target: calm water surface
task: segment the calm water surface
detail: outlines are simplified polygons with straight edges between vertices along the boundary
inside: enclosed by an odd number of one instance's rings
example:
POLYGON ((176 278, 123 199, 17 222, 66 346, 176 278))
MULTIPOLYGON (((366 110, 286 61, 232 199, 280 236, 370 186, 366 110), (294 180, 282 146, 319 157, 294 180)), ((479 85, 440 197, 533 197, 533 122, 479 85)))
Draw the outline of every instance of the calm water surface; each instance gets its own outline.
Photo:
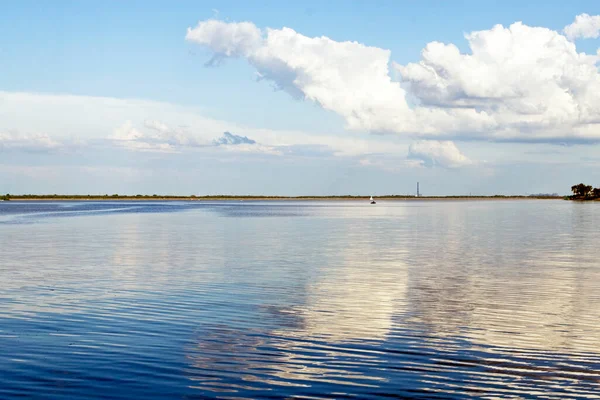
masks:
POLYGON ((0 206, 0 398, 86 399, 239 398, 496 398, 600 398, 600 204, 532 200, 528 201, 381 201, 374 206, 360 202, 2 202, 0 206))

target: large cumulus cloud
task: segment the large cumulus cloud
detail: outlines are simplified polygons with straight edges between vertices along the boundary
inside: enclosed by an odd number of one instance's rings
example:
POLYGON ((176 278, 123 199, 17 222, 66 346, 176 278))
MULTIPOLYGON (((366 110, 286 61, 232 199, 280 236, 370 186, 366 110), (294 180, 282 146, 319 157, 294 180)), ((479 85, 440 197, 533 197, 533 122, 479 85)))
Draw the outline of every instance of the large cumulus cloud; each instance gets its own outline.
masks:
POLYGON ((325 37, 307 37, 289 28, 261 30, 250 22, 236 23, 209 20, 189 29, 186 38, 211 50, 214 58, 243 57, 257 70, 259 75, 295 97, 313 101, 345 118, 349 129, 406 134, 432 139, 461 138, 510 141, 600 141, 600 76, 597 65, 598 56, 578 52, 572 37, 592 34, 564 28, 567 36, 548 28, 528 26, 519 22, 506 27, 498 25, 488 30, 473 32, 466 35, 470 51, 462 54, 454 44, 432 42, 426 46, 418 62, 392 66, 399 72, 400 81, 393 80, 390 75, 391 54, 389 50, 369 46, 356 42, 338 42, 325 37))
POLYGON ((388 50, 366 46, 356 42, 337 42, 325 37, 309 38, 287 28, 262 30, 257 41, 256 29, 251 29, 248 22, 232 23, 210 20, 199 23, 196 28, 188 30, 186 38, 211 49, 217 57, 244 57, 255 67, 260 77, 271 81, 279 88, 294 96, 314 101, 326 109, 343 115, 352 129, 391 130, 400 125, 408 127, 401 114, 410 112, 405 98, 405 92, 398 83, 391 80, 388 67, 390 55, 388 50))

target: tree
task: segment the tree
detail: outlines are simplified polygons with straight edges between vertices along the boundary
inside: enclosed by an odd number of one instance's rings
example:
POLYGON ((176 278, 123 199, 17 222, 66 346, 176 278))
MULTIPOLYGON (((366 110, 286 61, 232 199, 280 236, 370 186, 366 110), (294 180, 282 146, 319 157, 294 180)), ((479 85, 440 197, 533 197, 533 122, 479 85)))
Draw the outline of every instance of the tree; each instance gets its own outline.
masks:
POLYGON ((600 198, 600 188, 594 188, 592 191, 592 197, 595 198, 600 198))
POLYGON ((574 195, 574 197, 579 198, 585 198, 589 196, 593 189, 591 185, 586 185, 582 183, 580 183, 580 184, 572 186, 571 189, 574 195))

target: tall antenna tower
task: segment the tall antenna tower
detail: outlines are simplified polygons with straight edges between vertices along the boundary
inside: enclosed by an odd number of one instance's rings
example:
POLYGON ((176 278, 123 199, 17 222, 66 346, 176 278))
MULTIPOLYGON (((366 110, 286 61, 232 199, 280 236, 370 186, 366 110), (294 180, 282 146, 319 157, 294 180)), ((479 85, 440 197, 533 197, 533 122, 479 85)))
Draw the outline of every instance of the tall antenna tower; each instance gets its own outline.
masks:
POLYGON ((417 192, 416 197, 420 197, 419 186, 419 182, 417 182, 417 192))

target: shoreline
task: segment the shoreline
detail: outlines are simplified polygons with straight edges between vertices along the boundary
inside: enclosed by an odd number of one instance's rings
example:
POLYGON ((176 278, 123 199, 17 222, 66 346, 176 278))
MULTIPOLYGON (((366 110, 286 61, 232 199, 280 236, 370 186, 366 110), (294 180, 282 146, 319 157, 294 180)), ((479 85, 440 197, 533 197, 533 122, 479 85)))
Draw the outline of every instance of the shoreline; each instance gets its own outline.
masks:
MULTIPOLYGON (((315 201, 368 201, 371 196, 103 196, 81 195, 12 195, 8 201, 205 201, 315 201)), ((459 201, 469 200, 473 201, 482 200, 564 200, 564 197, 544 196, 505 196, 501 195, 489 196, 423 196, 419 197, 411 196, 402 196, 388 195, 375 197, 375 200, 388 201, 430 201, 434 200, 459 201)))

